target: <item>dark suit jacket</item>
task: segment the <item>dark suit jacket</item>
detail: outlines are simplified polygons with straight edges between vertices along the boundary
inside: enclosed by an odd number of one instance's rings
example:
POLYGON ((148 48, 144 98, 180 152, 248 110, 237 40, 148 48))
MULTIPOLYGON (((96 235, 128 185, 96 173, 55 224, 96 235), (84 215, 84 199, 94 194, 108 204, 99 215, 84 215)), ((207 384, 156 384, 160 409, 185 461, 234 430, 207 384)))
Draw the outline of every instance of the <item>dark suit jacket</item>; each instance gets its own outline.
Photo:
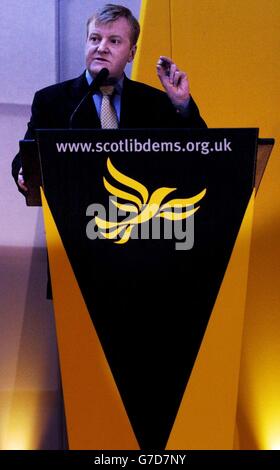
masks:
MULTIPOLYGON (((122 91, 120 124, 120 128, 200 128, 206 126, 193 99, 190 100, 188 111, 185 116, 181 116, 176 110, 165 93, 142 83, 131 80, 125 77, 122 91)), ((35 139, 35 128, 68 128, 71 115, 88 91, 89 86, 84 73, 77 78, 53 85, 36 92, 32 106, 32 113, 25 139, 35 139)), ((83 103, 73 118, 72 127, 77 128, 100 128, 100 122, 91 95, 83 103)), ((12 173, 16 183, 21 165, 21 157, 18 153, 12 162, 12 173)))

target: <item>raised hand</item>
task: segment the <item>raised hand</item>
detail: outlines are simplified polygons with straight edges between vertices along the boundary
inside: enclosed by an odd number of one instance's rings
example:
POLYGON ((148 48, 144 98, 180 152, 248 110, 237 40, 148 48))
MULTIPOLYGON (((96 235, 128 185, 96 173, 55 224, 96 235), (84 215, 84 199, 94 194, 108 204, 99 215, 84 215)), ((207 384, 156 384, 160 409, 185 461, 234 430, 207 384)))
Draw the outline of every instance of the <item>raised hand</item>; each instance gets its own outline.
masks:
POLYGON ((161 55, 157 63, 157 74, 172 103, 178 110, 183 111, 187 108, 189 102, 190 96, 190 91, 188 78, 185 72, 179 70, 176 64, 169 58, 161 55))

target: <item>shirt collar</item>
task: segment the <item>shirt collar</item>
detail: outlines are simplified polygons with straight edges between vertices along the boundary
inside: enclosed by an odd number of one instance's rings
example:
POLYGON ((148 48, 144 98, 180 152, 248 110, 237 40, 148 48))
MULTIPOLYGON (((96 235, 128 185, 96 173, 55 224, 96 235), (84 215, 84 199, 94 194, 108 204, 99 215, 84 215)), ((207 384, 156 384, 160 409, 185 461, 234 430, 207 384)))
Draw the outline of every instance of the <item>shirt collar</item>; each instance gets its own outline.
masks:
MULTIPOLYGON (((115 87, 115 91, 117 94, 121 94, 122 93, 124 77, 124 73, 123 75, 119 80, 114 86, 115 87)), ((93 81, 94 80, 92 76, 91 75, 88 70, 86 70, 86 74, 85 72, 87 82, 89 86, 93 81)))

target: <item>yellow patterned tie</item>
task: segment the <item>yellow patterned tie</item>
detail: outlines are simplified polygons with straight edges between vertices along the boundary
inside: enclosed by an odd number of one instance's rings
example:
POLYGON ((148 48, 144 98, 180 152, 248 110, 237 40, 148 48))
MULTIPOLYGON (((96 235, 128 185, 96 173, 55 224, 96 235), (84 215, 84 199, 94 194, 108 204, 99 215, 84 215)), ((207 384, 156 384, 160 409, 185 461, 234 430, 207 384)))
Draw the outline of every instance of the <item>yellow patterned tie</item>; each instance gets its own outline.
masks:
POLYGON ((111 98, 113 94, 114 90, 114 86, 101 86, 100 90, 102 94, 102 99, 100 115, 101 127, 104 129, 117 129, 118 127, 118 121, 116 112, 114 107, 111 103, 111 98))

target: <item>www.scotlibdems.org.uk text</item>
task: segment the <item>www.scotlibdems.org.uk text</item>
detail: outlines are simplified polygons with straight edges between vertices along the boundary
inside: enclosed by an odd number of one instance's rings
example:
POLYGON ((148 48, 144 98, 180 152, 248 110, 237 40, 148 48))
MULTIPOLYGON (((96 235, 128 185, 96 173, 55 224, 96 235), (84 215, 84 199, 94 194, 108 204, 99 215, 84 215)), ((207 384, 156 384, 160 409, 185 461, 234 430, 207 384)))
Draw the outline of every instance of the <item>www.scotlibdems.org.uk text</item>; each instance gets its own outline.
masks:
POLYGON ((173 142, 169 141, 165 142, 160 142, 149 139, 143 141, 133 138, 125 138, 117 141, 105 142, 56 142, 56 146, 58 153, 75 153, 79 152, 86 153, 95 153, 140 152, 187 152, 189 153, 198 152, 204 155, 217 152, 232 152, 232 142, 225 138, 219 141, 209 142, 211 141, 189 141, 181 142, 177 141, 173 142))

